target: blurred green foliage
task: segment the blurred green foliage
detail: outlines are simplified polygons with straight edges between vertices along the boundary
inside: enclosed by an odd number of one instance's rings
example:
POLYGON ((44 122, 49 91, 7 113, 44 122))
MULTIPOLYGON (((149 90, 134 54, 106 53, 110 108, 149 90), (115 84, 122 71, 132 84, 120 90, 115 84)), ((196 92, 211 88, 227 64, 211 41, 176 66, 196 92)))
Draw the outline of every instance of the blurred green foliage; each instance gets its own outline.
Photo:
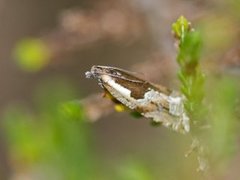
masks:
POLYGON ((229 10, 227 10, 231 13, 234 13, 232 14, 233 16, 231 17, 235 18, 233 17, 239 18, 240 16, 239 12, 240 10, 240 0, 230 0, 225 2, 227 3, 229 10))
POLYGON ((153 180, 154 178, 154 177, 150 170, 140 162, 137 160, 132 160, 128 159, 130 160, 121 163, 119 167, 118 166, 116 172, 118 176, 117 180, 153 180))
POLYGON ((9 142, 12 158, 16 166, 24 167, 30 170, 33 166, 41 169, 39 170, 48 178, 49 174, 44 174, 49 172, 61 177, 60 179, 91 179, 94 165, 91 153, 91 138, 88 125, 82 121, 83 110, 74 106, 64 106, 64 110, 67 108, 71 116, 63 115, 61 107, 59 103, 76 98, 75 97, 68 85, 52 83, 52 85, 44 86, 38 93, 37 108, 37 112, 28 111, 27 109, 22 106, 11 108, 6 112, 4 120, 7 135, 9 142), (79 119, 81 121, 72 121, 72 117, 79 119), (50 171, 45 171, 43 167, 48 167, 50 171))
POLYGON ((66 102, 61 104, 59 108, 60 113, 62 113, 63 117, 68 118, 72 120, 76 120, 81 121, 85 119, 86 117, 84 115, 84 111, 82 110, 83 108, 81 104, 77 101, 69 101, 71 102, 66 102))
POLYGON ((38 39, 31 38, 27 38, 22 40, 17 44, 13 53, 15 59, 20 68, 28 72, 35 72, 40 70, 48 64, 50 57, 50 53, 48 49, 42 40, 38 39))
POLYGON ((221 14, 213 14, 215 15, 210 15, 200 21, 197 29, 201 32, 202 36, 202 40, 204 44, 204 49, 203 47, 204 55, 209 55, 213 56, 216 52, 218 55, 218 53, 227 51, 228 48, 233 45, 238 35, 237 31, 234 30, 238 28, 237 21, 238 23, 238 19, 230 18, 221 14))
POLYGON ((210 138, 208 139, 209 143, 208 142, 211 151, 211 155, 213 159, 213 163, 218 166, 222 166, 226 167, 227 163, 231 158, 233 154, 237 152, 237 141, 239 125, 239 120, 238 122, 235 110, 236 108, 236 100, 240 97, 239 92, 238 81, 233 79, 230 77, 225 77, 220 80, 214 83, 216 90, 211 94, 211 98, 213 105, 211 113, 209 118, 209 122, 211 125, 210 138))

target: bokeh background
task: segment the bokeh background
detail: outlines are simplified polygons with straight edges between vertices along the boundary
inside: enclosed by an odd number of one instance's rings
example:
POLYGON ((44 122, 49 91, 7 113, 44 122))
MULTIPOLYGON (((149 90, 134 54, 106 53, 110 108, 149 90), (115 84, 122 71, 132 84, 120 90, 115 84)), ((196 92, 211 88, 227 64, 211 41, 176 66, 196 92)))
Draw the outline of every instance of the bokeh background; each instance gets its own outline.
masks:
POLYGON ((0 86, 0 179, 23 180, 67 179, 102 180, 109 179, 130 180, 181 179, 204 179, 209 178, 196 171, 198 166, 196 154, 190 155, 187 159, 184 155, 189 149, 191 138, 171 131, 163 127, 152 127, 149 120, 142 118, 138 119, 131 116, 128 112, 118 113, 113 111, 113 105, 98 93, 102 91, 95 81, 85 78, 85 73, 95 64, 114 66, 138 72, 144 78, 175 89, 179 88, 179 83, 177 79, 176 48, 175 40, 171 32, 171 25, 180 15, 184 15, 192 22, 192 26, 201 33, 203 41, 203 48, 201 64, 202 69, 206 74, 206 107, 212 112, 209 116, 209 123, 213 125, 213 129, 208 137, 212 158, 211 179, 240 179, 239 123, 240 57, 239 31, 240 23, 240 0, 225 1, 221 0, 171 0, 167 1, 159 0, 78 0, 50 0, 46 1, 34 0, 16 1, 0 0, 0 20, 1 24, 0 37, 0 86))

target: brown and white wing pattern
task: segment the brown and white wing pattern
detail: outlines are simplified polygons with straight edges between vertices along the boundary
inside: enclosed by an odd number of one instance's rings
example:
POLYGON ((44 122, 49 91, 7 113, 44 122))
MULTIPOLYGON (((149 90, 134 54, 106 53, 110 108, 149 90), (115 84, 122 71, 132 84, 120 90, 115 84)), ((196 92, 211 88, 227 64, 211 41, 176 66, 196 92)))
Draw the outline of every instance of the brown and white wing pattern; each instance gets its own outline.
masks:
POLYGON ((177 132, 186 133, 190 131, 190 126, 189 119, 185 111, 184 106, 184 96, 168 89, 163 86, 157 85, 154 84, 137 77, 131 72, 117 68, 113 67, 105 66, 99 66, 97 65, 92 67, 90 71, 86 72, 86 78, 94 78, 98 80, 101 87, 102 87, 111 94, 114 98, 125 106, 133 110, 139 112, 143 116, 161 124, 177 132))

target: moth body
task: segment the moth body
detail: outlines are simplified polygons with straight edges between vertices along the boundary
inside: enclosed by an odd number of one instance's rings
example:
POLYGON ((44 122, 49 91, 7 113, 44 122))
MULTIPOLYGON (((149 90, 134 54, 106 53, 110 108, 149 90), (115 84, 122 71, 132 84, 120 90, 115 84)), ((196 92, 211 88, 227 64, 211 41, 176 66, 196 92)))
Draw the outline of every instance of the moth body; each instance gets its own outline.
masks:
POLYGON ((98 80, 100 85, 114 97, 114 98, 125 106, 133 110, 139 112, 143 116, 147 118, 151 119, 156 122, 161 122, 165 126, 170 128, 176 131, 185 133, 189 132, 190 128, 189 123, 189 119, 185 112, 183 103, 184 99, 181 95, 176 95, 176 93, 164 87, 159 85, 157 86, 149 82, 135 76, 133 73, 117 68, 105 66, 93 66, 90 72, 86 72, 86 78, 94 78, 98 80))

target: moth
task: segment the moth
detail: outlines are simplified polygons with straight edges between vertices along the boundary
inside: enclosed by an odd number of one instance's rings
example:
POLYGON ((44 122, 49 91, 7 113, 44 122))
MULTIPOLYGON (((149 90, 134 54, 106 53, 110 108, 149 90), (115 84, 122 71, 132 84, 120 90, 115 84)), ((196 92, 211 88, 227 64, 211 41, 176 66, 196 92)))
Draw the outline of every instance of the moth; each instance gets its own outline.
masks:
POLYGON ((177 92, 169 89, 163 86, 152 83, 138 77, 132 72, 127 71, 119 68, 107 66, 93 65, 90 71, 85 72, 86 78, 93 78, 98 80, 100 86, 108 93, 112 96, 115 101, 119 102, 130 109, 139 113, 143 116, 147 118, 152 120, 153 122, 160 123, 164 126, 169 128, 175 131, 183 133, 187 133, 190 131, 190 127, 189 118, 184 108, 184 103, 185 99, 184 96, 177 92))

